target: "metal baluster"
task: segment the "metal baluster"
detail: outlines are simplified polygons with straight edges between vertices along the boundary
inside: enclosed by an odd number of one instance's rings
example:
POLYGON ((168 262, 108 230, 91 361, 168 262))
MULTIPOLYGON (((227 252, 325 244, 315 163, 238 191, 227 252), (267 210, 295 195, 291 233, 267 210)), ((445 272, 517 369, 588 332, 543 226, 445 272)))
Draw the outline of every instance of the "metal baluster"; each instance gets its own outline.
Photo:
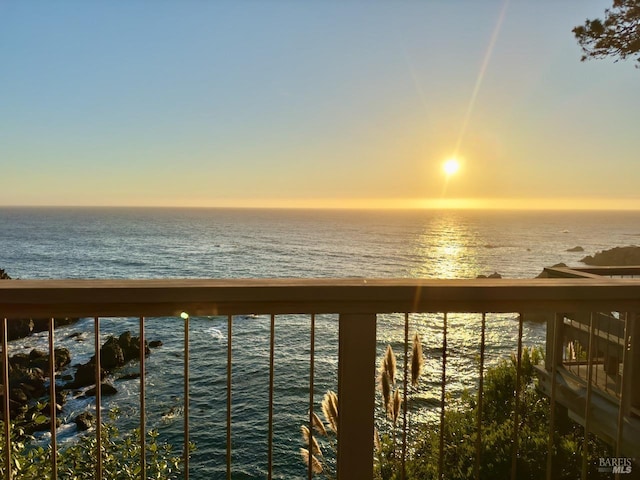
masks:
POLYGON ((5 472, 7 476, 7 480, 12 480, 11 459, 11 450, 12 452, 10 433, 10 423, 9 376, 9 363, 7 336, 8 336, 7 327, 7 318, 2 318, 2 344, 3 366, 3 410, 4 428, 5 450, 5 472))
POLYGON ((231 389, 232 385, 232 316, 228 315, 228 331, 227 354, 227 417, 226 422, 227 426, 226 445, 226 464, 227 480, 231 480, 231 456, 232 452, 231 447, 231 415, 232 393, 231 389))
POLYGON ((594 335, 594 315, 592 311, 590 315, 589 330, 589 339, 587 355, 587 376, 585 410, 584 438, 583 442, 582 459, 582 465, 581 476, 582 480, 586 480, 588 473, 588 453, 589 433, 591 417, 592 376, 592 367, 593 363, 592 358, 592 351, 594 335))
POLYGON ((145 346, 144 317, 139 317, 139 343, 140 355, 139 359, 140 365, 140 437, 141 459, 141 478, 146 480, 146 416, 145 393, 145 346))
POLYGON ((519 314, 518 345, 516 371, 516 384, 514 408, 514 422, 512 436, 512 455, 511 478, 512 480, 516 480, 517 476, 517 463, 519 444, 518 440, 519 428, 519 415, 521 380, 522 339, 523 333, 523 321, 522 314, 519 314))
MULTIPOLYGON (((594 328, 598 331, 598 335, 594 337, 594 352, 596 359, 598 358, 599 348, 600 336, 601 332, 600 327, 600 321, 602 317, 599 314, 595 319, 595 324, 594 328)), ((595 373, 595 378, 594 383, 597 389, 599 388, 598 377, 599 369, 596 364, 595 373)))
POLYGON ((308 480, 311 480, 313 476, 312 459, 313 432, 314 394, 314 380, 315 358, 315 314, 311 314, 310 339, 310 352, 309 397, 309 442, 308 473, 308 480))
POLYGON ((553 453, 555 430, 555 418, 557 387, 557 360, 558 342, 560 337, 559 332, 562 320, 559 314, 555 312, 555 320, 553 326, 551 360, 552 364, 551 383, 550 408, 549 434, 547 446, 547 457, 546 480, 552 480, 553 453))
POLYGON ((401 473, 401 479, 404 480, 406 477, 406 461, 407 439, 407 419, 408 399, 407 395, 408 385, 407 379, 408 375, 408 352, 409 330, 409 314, 405 312, 404 321, 404 365, 403 388, 403 421, 402 444, 401 473))
MULTIPOLYGON (((581 365, 579 358, 579 353, 580 353, 577 348, 574 348, 575 359, 575 363, 577 371, 577 376, 580 377, 580 373, 581 365)), ((580 328, 581 331, 582 329, 582 323, 580 322, 571 322, 573 327, 576 323, 580 328)), ((583 350, 582 342, 578 342, 578 344, 580 348, 580 350, 583 350)))
MULTIPOLYGON (((629 313, 625 311, 624 324, 624 339, 622 364, 621 393, 619 402, 619 406, 617 422, 616 447, 616 457, 621 457, 621 448, 623 436, 625 405, 624 406, 626 383, 629 371, 629 367, 627 364, 628 355, 627 354, 630 344, 629 329, 629 313)), ((620 478, 618 473, 615 478, 617 480, 620 478)), ((637 321, 634 313, 634 320, 637 321)))
POLYGON ((94 317, 94 338, 95 360, 96 408, 96 456, 97 460, 96 465, 96 479, 101 480, 103 470, 102 447, 101 394, 101 360, 100 351, 101 347, 100 342, 99 317, 94 317))
MULTIPOLYGON (((606 321, 607 326, 606 349, 604 364, 605 374, 605 390, 608 394, 610 389, 609 386, 609 379, 608 366, 610 359, 609 351, 610 353, 611 334, 610 330, 611 324, 611 320, 606 321)), ((616 394, 614 385, 614 395, 616 394)))
POLYGON ((483 398, 483 386, 484 380, 483 375, 484 371, 485 343, 486 319, 486 313, 482 313, 481 330, 480 357, 479 382, 478 395, 477 426, 476 449, 476 454, 474 470, 475 470, 475 479, 479 480, 480 476, 481 453, 482 443, 482 420, 483 398))
POLYGON ((268 480, 272 480, 273 449, 273 401, 274 379, 274 365, 275 343, 275 315, 271 313, 270 320, 270 345, 269 368, 269 394, 268 417, 268 480))
POLYGON ((442 355, 442 371, 441 388, 440 411, 440 425, 439 452, 438 475, 438 479, 444 479, 444 442, 445 410, 445 400, 446 370, 447 348, 447 314, 445 311, 443 322, 443 332, 442 355))
POLYGON ((54 336, 54 318, 50 318, 48 326, 49 354, 49 362, 50 390, 49 394, 50 398, 50 411, 51 453, 52 479, 57 479, 57 437, 56 433, 57 421, 57 406, 55 378, 55 359, 54 336))
POLYGON ((183 422, 184 450, 183 454, 184 462, 184 476, 185 480, 188 480, 189 476, 190 444, 189 419, 189 379, 190 375, 189 366, 190 359, 189 342, 189 323, 190 317, 188 313, 182 311, 181 317, 184 321, 184 407, 183 411, 184 417, 183 422))

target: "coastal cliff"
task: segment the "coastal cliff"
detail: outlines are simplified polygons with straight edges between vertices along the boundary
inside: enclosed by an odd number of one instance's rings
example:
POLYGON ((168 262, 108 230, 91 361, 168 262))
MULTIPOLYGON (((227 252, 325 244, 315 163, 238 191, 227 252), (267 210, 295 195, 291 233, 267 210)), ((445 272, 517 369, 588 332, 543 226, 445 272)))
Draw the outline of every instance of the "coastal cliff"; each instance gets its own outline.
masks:
POLYGON ((588 265, 595 266, 631 266, 640 265, 640 247, 632 245, 630 246, 620 247, 616 247, 598 252, 594 255, 589 255, 584 257, 580 261, 588 265))

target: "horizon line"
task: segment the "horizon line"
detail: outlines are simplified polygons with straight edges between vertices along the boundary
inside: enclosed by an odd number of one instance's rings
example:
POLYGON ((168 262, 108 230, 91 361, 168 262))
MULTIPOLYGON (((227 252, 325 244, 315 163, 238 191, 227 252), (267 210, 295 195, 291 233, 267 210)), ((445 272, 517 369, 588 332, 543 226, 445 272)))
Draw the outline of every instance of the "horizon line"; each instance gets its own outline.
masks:
POLYGON ((460 198, 442 199, 390 198, 352 198, 330 199, 323 198, 309 199, 275 199, 218 199, 214 201, 206 201, 202 199, 186 199, 182 202, 167 203, 148 201, 132 201, 128 203, 101 203, 87 204, 78 202, 6 204, 0 204, 0 208, 153 208, 266 209, 312 210, 468 210, 561 211, 640 211, 640 198, 522 198, 460 198))

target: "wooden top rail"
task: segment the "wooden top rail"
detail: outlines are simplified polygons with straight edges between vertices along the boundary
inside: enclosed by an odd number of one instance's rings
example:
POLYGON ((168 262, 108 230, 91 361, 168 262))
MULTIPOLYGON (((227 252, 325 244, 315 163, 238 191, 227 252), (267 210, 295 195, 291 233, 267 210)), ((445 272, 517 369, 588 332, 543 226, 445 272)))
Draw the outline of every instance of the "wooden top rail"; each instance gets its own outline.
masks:
POLYGON ((628 276, 635 275, 640 276, 640 266, 589 266, 587 267, 547 267, 543 269, 553 277, 564 278, 589 278, 607 276, 628 276))
POLYGON ((640 280, 599 278, 525 279, 512 280, 502 279, 442 280, 421 279, 222 279, 94 280, 0 280, 0 317, 23 318, 116 316, 177 316, 184 310, 191 315, 323 313, 459 312, 608 311, 640 311, 640 280))

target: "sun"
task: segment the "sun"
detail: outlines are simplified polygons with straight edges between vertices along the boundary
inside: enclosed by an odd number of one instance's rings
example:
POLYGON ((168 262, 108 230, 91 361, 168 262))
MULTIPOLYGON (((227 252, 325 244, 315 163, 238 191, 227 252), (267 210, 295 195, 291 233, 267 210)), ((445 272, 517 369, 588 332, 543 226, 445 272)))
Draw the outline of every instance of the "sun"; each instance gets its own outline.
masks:
POLYGON ((447 160, 446 160, 443 165, 443 170, 447 176, 448 177, 449 177, 455 174, 459 171, 460 167, 460 161, 455 158, 451 158, 447 160))

